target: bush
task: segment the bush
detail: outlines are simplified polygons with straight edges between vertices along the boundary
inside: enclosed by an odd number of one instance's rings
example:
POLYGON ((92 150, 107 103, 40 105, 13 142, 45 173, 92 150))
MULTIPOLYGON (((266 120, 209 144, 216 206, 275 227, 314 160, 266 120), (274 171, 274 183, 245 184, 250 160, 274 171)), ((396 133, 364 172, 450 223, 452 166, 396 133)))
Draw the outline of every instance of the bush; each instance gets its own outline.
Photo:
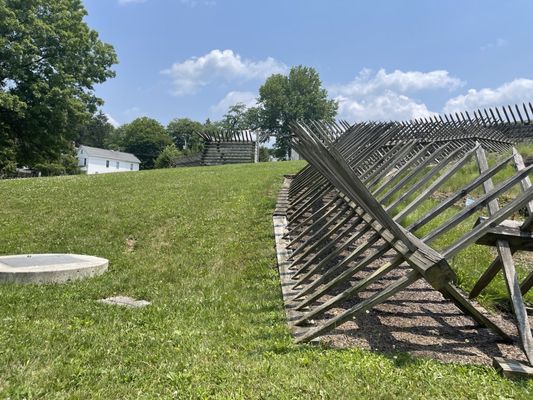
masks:
POLYGON ((8 177, 12 175, 16 172, 16 164, 14 160, 10 159, 1 159, 1 153, 0 156, 0 179, 6 177, 8 177))
POLYGON ((166 146, 161 152, 155 161, 155 168, 167 168, 176 166, 176 161, 183 156, 183 153, 178 150, 174 144, 166 146))
POLYGON ((78 165, 78 159, 76 155, 72 153, 68 154, 62 154, 61 157, 61 164, 64 168, 66 174, 71 175, 79 174, 80 172, 80 168, 78 165))
POLYGON ((268 148, 263 146, 261 146, 259 147, 258 160, 260 162, 266 162, 270 161, 270 153, 268 148))
POLYGON ((52 162, 48 163, 40 163, 35 165, 34 168, 37 171, 43 176, 55 176, 64 175, 66 174, 66 170, 65 166, 58 162, 52 162))
POLYGON ((6 137, 3 137, 0 133, 0 178, 10 176, 16 172, 16 158, 15 147, 14 142, 6 137))
POLYGON ((43 176, 75 175, 80 173, 80 169, 78 165, 78 160, 72 147, 68 153, 63 153, 58 161, 48 162, 36 164, 33 168, 34 170, 39 172, 43 176))

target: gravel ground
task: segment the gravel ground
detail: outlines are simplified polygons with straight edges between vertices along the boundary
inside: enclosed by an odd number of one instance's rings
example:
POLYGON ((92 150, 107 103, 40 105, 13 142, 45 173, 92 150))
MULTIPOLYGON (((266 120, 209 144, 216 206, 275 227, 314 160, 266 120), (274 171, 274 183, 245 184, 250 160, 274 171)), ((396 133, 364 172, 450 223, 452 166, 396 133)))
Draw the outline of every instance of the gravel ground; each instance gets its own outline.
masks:
MULTIPOLYGON (((493 357, 498 356, 522 361, 526 360, 518 344, 517 330, 510 315, 490 313, 478 306, 481 311, 495 322, 509 335, 514 339, 514 343, 505 343, 498 336, 488 329, 480 326, 471 318, 467 316, 424 280, 420 279, 382 304, 344 324, 320 338, 321 342, 329 346, 340 348, 353 346, 386 353, 400 351, 419 357, 427 357, 446 362, 491 365, 493 357)), ((411 268, 403 267, 393 271, 358 295, 326 313, 322 318, 330 318, 341 313, 407 273, 411 268)), ((394 255, 390 252, 370 266, 356 274, 350 282, 338 288, 332 294, 320 298, 320 303, 326 301, 377 268, 394 255)), ((352 248, 364 242, 369 235, 365 235, 352 248)), ((320 325, 320 319, 315 319, 315 324, 320 325)), ((378 242, 373 249, 382 243, 378 242)))
MULTIPOLYGON (((525 361, 525 357, 517 344, 517 331, 513 323, 502 315, 490 315, 491 319, 496 322, 503 330, 515 339, 515 344, 504 343, 498 336, 488 329, 479 326, 474 320, 463 313, 451 302, 445 299, 441 293, 435 290, 423 280, 419 280, 407 288, 400 292, 384 303, 342 325, 328 335, 322 337, 322 342, 335 347, 355 346, 381 352, 391 352, 398 351, 407 352, 414 356, 428 357, 445 362, 492 365, 492 357, 498 356, 525 361)), ((346 302, 343 307, 331 310, 329 316, 341 313, 344 309, 356 303, 356 298, 351 302, 346 302)), ((373 292, 369 290, 362 293, 359 299, 367 297, 373 292)), ((373 288, 374 290, 385 282, 378 282, 373 288)))

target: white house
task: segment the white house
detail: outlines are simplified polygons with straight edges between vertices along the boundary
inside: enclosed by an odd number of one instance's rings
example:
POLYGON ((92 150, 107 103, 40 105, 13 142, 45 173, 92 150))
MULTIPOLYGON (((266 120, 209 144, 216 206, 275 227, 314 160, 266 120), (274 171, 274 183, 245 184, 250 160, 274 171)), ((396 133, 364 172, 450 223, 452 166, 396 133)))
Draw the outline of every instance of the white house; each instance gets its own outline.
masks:
POLYGON ((94 174, 120 172, 135 171, 139 171, 140 160, 133 154, 110 150, 80 145, 77 151, 78 163, 80 169, 88 174, 94 174))

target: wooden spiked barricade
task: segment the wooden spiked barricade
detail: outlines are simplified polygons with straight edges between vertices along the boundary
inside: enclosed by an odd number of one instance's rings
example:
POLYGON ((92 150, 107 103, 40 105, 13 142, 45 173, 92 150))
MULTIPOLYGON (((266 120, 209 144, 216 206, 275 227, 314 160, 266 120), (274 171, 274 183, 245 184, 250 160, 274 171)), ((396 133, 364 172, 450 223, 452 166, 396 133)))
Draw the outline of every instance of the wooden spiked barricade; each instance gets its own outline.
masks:
POLYGON ((291 287, 285 298, 299 342, 309 341, 328 332, 344 322, 384 301, 421 278, 459 307, 463 312, 505 339, 510 339, 503 330, 483 313, 454 286, 455 275, 449 263, 457 253, 476 242, 496 246, 503 262, 496 260, 478 287, 490 281, 502 266, 506 276, 523 348, 528 360, 532 363, 531 332, 521 295, 531 287, 527 280, 520 285, 508 256, 526 246, 528 221, 523 222, 519 238, 510 237, 507 219, 523 207, 530 209, 533 193, 527 177, 533 167, 524 167, 517 152, 498 161, 490 167, 486 163, 485 148, 495 151, 510 149, 511 141, 502 133, 512 130, 500 121, 497 130, 493 129, 497 122, 484 119, 451 118, 401 123, 328 124, 316 122, 293 124, 294 148, 310 163, 292 181, 286 193, 287 204, 284 210, 289 229, 283 237, 287 247, 286 273, 291 276, 283 282, 291 287), (470 162, 477 162, 480 174, 421 215, 418 208, 470 162), (328 312, 392 272, 402 269, 402 276, 374 294, 333 317, 324 317, 328 312), (438 249, 432 245, 446 233, 482 212, 485 208, 489 211, 471 230, 452 241, 446 248, 438 249), (515 164, 517 171, 497 185, 491 185, 492 178, 509 165, 515 164), (457 210, 456 203, 480 188, 485 192, 463 208, 457 210), (522 191, 500 209, 498 200, 517 187, 522 191), (363 278, 355 279, 355 275, 376 264, 363 278), (449 218, 435 225, 444 212, 449 218), (510 251, 503 250, 505 239, 510 251), (320 324, 313 324, 318 317, 322 318, 320 324), (505 227, 507 236, 500 237, 505 227))

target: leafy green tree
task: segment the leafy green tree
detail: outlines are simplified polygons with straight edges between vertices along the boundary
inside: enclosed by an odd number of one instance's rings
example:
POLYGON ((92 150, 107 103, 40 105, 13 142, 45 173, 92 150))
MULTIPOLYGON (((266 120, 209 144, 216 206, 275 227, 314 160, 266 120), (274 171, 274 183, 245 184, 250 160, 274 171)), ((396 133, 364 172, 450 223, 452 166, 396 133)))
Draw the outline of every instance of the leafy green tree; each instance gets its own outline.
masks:
POLYGON ((101 110, 98 113, 92 116, 88 122, 81 126, 78 132, 78 136, 76 139, 76 143, 100 148, 105 148, 115 128, 110 124, 106 115, 101 110))
POLYGON ((219 134, 224 131, 228 130, 228 128, 223 121, 211 121, 208 117, 203 125, 203 127, 202 131, 207 134, 213 136, 215 136, 219 134))
MULTIPOLYGON (((297 66, 290 69, 288 76, 276 74, 269 77, 259 90, 258 107, 255 112, 258 118, 258 127, 267 135, 272 135, 276 136, 275 150, 278 157, 282 159, 290 158, 290 143, 291 139, 289 122, 299 120, 334 120, 338 106, 335 100, 328 99, 327 91, 322 87, 319 75, 313 67, 297 66)), ((266 136, 262 139, 266 140, 266 136)))
POLYGON ((212 134, 221 130, 222 130, 226 129, 221 121, 211 121, 208 117, 202 127, 204 133, 212 134))
POLYGON ((166 128, 167 133, 172 139, 176 147, 180 150, 189 149, 191 153, 195 153, 201 150, 202 146, 201 138, 197 134, 203 130, 203 126, 200 122, 194 121, 188 118, 182 118, 180 119, 174 119, 170 121, 166 128))
POLYGON ((263 146, 260 146, 259 148, 258 157, 258 161, 261 162, 266 162, 270 161, 270 153, 268 148, 263 146))
MULTIPOLYGON (((102 101, 94 95, 93 86, 115 75, 110 67, 118 61, 113 47, 100 41, 97 32, 90 29, 84 21, 86 13, 81 0, 0 0, 0 100, 1 140, 13 147, 17 164, 30 166, 46 162, 60 162, 61 155, 68 149, 77 132, 77 128, 93 114, 102 101)), ((0 164, 6 163, 0 159, 0 164)))
POLYGON ((130 123, 123 125, 116 129, 114 137, 121 150, 135 154, 141 161, 141 169, 154 169, 155 161, 165 147, 173 143, 171 138, 167 133, 164 127, 156 120, 146 117, 142 117, 136 119, 130 123))
POLYGON ((42 176, 72 175, 80 173, 80 169, 78 165, 78 159, 74 147, 71 145, 65 152, 61 154, 60 158, 56 161, 52 161, 34 164, 34 169, 40 172, 42 176))
POLYGON ((244 103, 237 103, 229 108, 227 112, 223 117, 220 123, 223 129, 230 130, 253 130, 258 127, 258 123, 257 108, 247 108, 244 103))
POLYGON ((122 125, 117 128, 113 129, 107 136, 104 140, 104 144, 103 148, 108 149, 114 150, 118 150, 118 151, 122 150, 122 146, 124 129, 123 130, 124 125, 122 125))
POLYGON ((184 155, 180 150, 178 150, 174 144, 166 146, 155 160, 155 168, 168 168, 176 166, 176 161, 184 155))
POLYGON ((2 128, 2 124, 0 120, 0 178, 10 175, 16 171, 16 159, 15 144, 13 141, 2 128))

